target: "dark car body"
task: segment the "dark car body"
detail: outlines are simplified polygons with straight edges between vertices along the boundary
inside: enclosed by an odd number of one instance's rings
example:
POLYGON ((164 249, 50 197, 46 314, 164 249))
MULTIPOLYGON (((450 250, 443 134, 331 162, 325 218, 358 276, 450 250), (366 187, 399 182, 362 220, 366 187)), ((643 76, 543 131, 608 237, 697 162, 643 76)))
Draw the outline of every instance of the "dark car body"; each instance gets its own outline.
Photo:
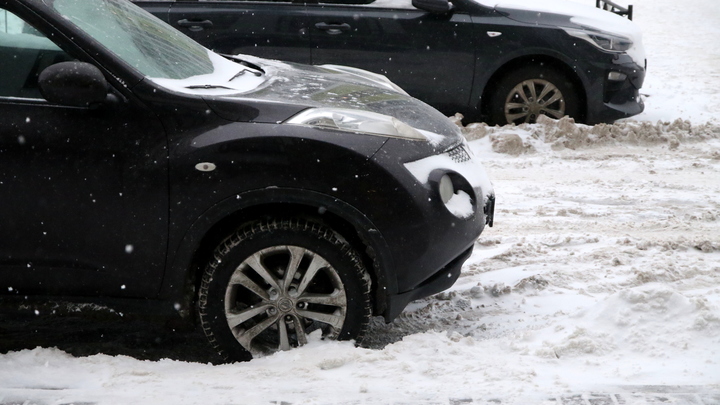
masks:
MULTIPOLYGON (((638 114, 645 108, 638 92, 643 83, 646 65, 639 34, 630 21, 606 11, 570 3, 546 7, 558 1, 527 2, 527 7, 484 0, 452 0, 452 7, 445 1, 414 1, 394 1, 334 0, 312 1, 203 1, 191 0, 153 1, 137 0, 138 4, 204 45, 218 52, 230 54, 240 53, 311 64, 339 64, 357 67, 385 75, 413 96, 424 101, 448 115, 460 112, 468 118, 502 124, 503 117, 498 110, 502 109, 508 90, 500 88, 503 80, 517 70, 531 66, 548 69, 567 80, 564 90, 569 105, 550 115, 557 118, 563 114, 571 114, 579 121, 591 124, 612 121, 638 114), (590 33, 592 37, 617 38, 634 42, 630 54, 624 48, 604 49, 586 35, 583 40, 568 33, 568 29, 590 33)), ((543 78, 544 70, 531 71, 530 78, 543 78)))
MULTIPOLYGON (((431 107, 396 90, 386 80, 358 70, 294 65, 260 59, 226 60, 190 42, 173 39, 173 29, 157 28, 150 14, 136 20, 117 18, 133 36, 127 39, 106 37, 104 25, 92 26, 93 36, 55 12, 42 0, 0 1, 0 13, 22 22, 22 30, 0 25, 0 191, 0 225, 5 236, 0 244, 0 300, 28 305, 35 298, 147 307, 192 319, 203 271, 218 245, 242 225, 263 218, 298 218, 324 225, 359 253, 372 279, 372 312, 391 321, 410 300, 444 290, 454 282, 478 235, 492 218, 493 189, 453 123, 431 107), (175 62, 165 68, 177 76, 197 60, 219 63, 209 75, 161 79, 150 77, 129 61, 135 56, 153 61, 151 49, 175 62), (400 129, 398 135, 379 135, 376 129, 341 130, 299 119, 299 113, 342 119, 359 113, 375 129, 375 116, 400 129), (450 178, 454 190, 462 190, 472 202, 472 212, 454 215, 439 195, 438 182, 450 178), (440 165, 423 164, 440 158, 440 165)), ((142 13, 128 2, 108 0, 120 15, 142 13)), ((78 11, 82 1, 60 0, 52 5, 70 4, 78 11)))

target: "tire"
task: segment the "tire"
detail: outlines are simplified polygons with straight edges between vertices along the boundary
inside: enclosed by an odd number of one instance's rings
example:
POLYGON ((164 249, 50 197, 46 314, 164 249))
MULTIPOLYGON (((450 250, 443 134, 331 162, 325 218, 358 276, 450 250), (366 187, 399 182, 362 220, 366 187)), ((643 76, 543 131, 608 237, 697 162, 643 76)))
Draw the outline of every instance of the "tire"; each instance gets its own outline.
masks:
POLYGON ((571 80, 550 67, 532 65, 515 70, 501 78, 491 95, 489 116, 492 124, 504 125, 509 124, 534 123, 539 115, 546 115, 554 119, 559 119, 566 115, 581 120, 581 111, 577 91, 571 80))
POLYGON ((259 221, 245 226, 223 241, 217 248, 203 275, 199 292, 198 307, 202 327, 210 343, 225 361, 241 361, 280 350, 288 350, 306 343, 308 334, 320 330, 323 338, 360 341, 365 333, 371 314, 370 278, 358 254, 330 228, 312 221, 300 219, 259 221))

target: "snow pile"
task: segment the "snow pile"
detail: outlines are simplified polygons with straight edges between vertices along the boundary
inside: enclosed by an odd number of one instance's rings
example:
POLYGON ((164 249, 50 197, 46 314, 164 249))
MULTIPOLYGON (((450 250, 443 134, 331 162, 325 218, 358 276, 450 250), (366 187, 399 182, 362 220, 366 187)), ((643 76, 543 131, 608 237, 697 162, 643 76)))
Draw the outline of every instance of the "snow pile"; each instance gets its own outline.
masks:
POLYGON ((618 144, 641 145, 666 145, 672 149, 677 148, 681 142, 697 142, 720 138, 720 125, 708 123, 693 126, 688 120, 677 119, 672 122, 660 122, 656 123, 629 121, 612 124, 602 124, 590 126, 575 123, 574 119, 567 117, 557 120, 544 116, 540 116, 537 124, 526 124, 497 127, 491 127, 484 123, 473 123, 463 127, 461 121, 463 115, 457 114, 452 120, 461 127, 464 135, 470 140, 488 138, 494 152, 515 155, 549 150, 576 149, 618 144))
POLYGON ((644 355, 652 358, 673 359, 676 352, 688 352, 690 348, 703 344, 711 345, 718 342, 720 334, 720 309, 701 297, 690 298, 664 285, 658 284, 622 290, 609 296, 597 304, 574 315, 577 323, 571 330, 553 334, 551 340, 543 341, 542 346, 533 352, 537 355, 551 357, 573 356, 578 357, 587 354, 607 356, 615 352, 637 355, 644 355))

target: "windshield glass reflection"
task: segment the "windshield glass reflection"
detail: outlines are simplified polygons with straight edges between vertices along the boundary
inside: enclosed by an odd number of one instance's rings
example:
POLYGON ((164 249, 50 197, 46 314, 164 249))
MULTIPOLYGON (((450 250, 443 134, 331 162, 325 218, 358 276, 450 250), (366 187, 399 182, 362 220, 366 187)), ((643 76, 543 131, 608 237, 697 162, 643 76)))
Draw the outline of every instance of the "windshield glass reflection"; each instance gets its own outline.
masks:
POLYGON ((214 72, 215 68, 210 58, 208 50, 129 2, 118 0, 94 0, 90 3, 86 0, 44 0, 44 3, 88 34, 113 53, 146 76, 171 79, 184 79, 194 76, 210 74, 214 72))

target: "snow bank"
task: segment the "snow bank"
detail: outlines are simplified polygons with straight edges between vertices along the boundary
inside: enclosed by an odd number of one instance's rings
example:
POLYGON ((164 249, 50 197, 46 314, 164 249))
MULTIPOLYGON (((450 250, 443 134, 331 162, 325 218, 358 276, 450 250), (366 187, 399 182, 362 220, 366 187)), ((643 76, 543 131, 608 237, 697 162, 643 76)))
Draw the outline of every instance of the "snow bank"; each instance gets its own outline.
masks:
POLYGON ((468 141, 488 138, 494 152, 516 155, 541 151, 568 149, 578 149, 609 145, 666 145, 672 149, 677 148, 681 142, 699 142, 714 139, 720 139, 720 125, 709 123, 694 126, 687 120, 678 119, 672 122, 643 122, 629 121, 591 126, 576 124, 572 118, 566 117, 559 120, 554 120, 545 116, 540 116, 537 124, 527 124, 491 127, 484 123, 475 123, 465 126, 461 125, 462 115, 458 114, 450 119, 460 126, 468 141))

